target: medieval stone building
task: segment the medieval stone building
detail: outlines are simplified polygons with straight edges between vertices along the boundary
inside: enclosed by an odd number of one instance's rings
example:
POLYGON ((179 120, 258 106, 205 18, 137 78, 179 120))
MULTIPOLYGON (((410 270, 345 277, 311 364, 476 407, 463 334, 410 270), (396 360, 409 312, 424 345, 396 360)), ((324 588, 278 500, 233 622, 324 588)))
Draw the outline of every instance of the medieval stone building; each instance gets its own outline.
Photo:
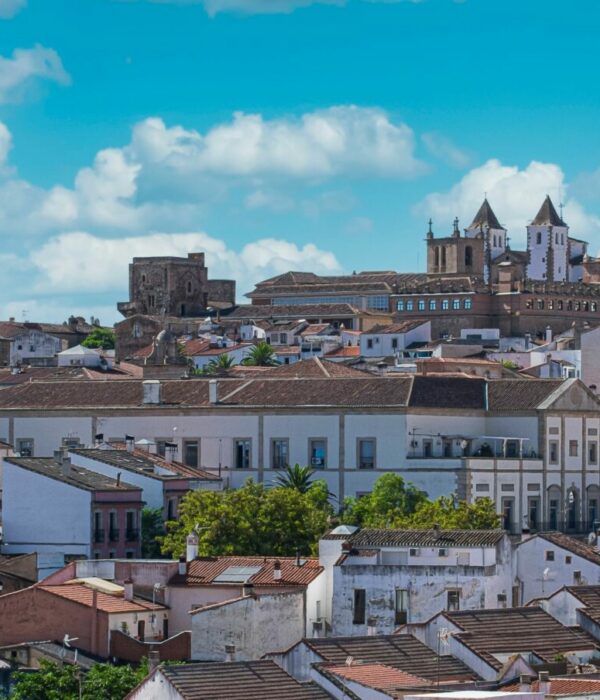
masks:
POLYGON ((187 258, 171 257, 135 257, 129 267, 129 301, 118 303, 118 310, 127 317, 137 314, 182 317, 195 317, 205 314, 209 307, 226 308, 235 305, 235 280, 209 280, 207 267, 205 265, 204 253, 189 253, 187 258))

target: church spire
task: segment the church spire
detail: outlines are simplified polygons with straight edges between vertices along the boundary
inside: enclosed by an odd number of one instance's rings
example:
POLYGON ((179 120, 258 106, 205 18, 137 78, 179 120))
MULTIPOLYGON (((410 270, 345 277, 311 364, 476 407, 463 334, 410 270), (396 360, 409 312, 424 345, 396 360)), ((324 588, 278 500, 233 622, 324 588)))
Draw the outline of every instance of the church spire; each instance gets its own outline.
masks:
POLYGON ((536 216, 531 223, 535 225, 567 226, 558 214, 548 194, 546 197, 536 216))
POLYGON ((478 228, 483 230, 484 228, 497 229, 503 229, 491 207, 486 197, 483 202, 468 229, 474 229, 478 228))

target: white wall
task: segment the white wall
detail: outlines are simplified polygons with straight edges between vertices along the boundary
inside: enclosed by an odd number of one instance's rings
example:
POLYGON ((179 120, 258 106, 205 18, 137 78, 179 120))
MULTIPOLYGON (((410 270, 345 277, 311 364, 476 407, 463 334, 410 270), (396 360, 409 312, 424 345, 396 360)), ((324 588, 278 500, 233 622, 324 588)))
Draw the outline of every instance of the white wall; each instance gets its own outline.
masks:
POLYGON ((192 616, 192 659, 206 661, 225 661, 225 645, 234 644, 236 648, 235 658, 240 661, 259 659, 267 652, 280 649, 286 649, 304 637, 304 597, 303 592, 242 597, 225 604, 201 609, 192 616))
POLYGON ((78 554, 89 557, 91 548, 91 493, 19 467, 8 462, 4 462, 4 490, 3 513, 4 553, 59 552, 66 554, 78 554))

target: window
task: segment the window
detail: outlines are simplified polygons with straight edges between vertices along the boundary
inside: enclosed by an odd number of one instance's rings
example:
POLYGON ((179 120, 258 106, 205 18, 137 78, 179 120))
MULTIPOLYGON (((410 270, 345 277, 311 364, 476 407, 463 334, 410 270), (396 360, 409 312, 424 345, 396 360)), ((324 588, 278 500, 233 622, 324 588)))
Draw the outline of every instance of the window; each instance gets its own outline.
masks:
POLYGON ((447 548, 439 548, 438 551, 438 556, 441 557, 448 557, 448 555, 449 553, 447 548))
POLYGON ((598 509, 598 498, 588 498, 588 528, 592 528, 595 530, 597 529, 598 509))
POLYGON ((157 455, 162 456, 160 457, 165 457, 166 453, 166 443, 169 441, 165 439, 155 439, 156 451, 157 455))
POLYGON ((427 458, 428 458, 432 457, 433 453, 433 441, 430 439, 424 439, 423 442, 423 456, 427 458))
POLYGON ((558 464, 558 441, 553 440, 549 442, 549 464, 558 464))
POLYGON ((271 463, 272 469, 283 469, 289 464, 289 440, 277 438, 271 441, 271 463))
POLYGON ((554 530, 558 529, 559 509, 559 499, 551 499, 549 502, 549 513, 550 529, 554 530))
POLYGON ((543 310, 545 305, 544 302, 544 300, 539 299, 537 302, 537 306, 538 310, 543 310))
POLYGON ((94 511, 94 543, 103 543, 105 540, 105 535, 104 531, 102 527, 102 511, 94 511))
POLYGON ((465 249, 465 266, 467 267, 471 267, 473 263, 473 254, 472 247, 470 246, 466 246, 465 249))
POLYGON ((287 333, 281 333, 280 336, 280 343, 283 344, 287 344, 288 340, 288 338, 287 333))
POLYGON ((572 562, 572 557, 570 555, 566 555, 568 556, 565 556, 565 564, 571 564, 572 562))
POLYGON ((150 307, 154 307, 155 305, 155 296, 153 295, 149 295, 148 298, 148 306, 150 307))
POLYGON ((398 625, 406 624, 408 620, 408 590, 404 589, 397 589, 395 591, 395 624, 398 625))
POLYGON ((372 349, 373 347, 373 339, 369 338, 367 340, 367 347, 368 349, 372 349))
POLYGON ((192 467, 198 467, 199 459, 199 440, 184 440, 183 447, 184 465, 192 467))
POLYGON ((77 437, 63 437, 61 441, 62 446, 70 449, 80 447, 80 439, 77 437))
POLYGON ((558 245, 559 243, 559 236, 558 232, 556 232, 555 237, 555 244, 558 245))
POLYGON ((464 309, 467 310, 471 310, 472 306, 472 300, 469 298, 468 298, 464 300, 464 309))
POLYGON ((555 560, 555 554, 553 550, 546 550, 545 553, 545 561, 552 562, 555 560))
POLYGON ((453 299, 452 302, 452 309, 455 310, 460 310, 461 306, 460 299, 453 299))
POLYGON ((398 347, 398 338, 394 337, 393 337, 391 341, 391 345, 392 349, 397 349, 398 347))
POLYGON ((353 624, 364 624, 366 616, 366 589, 354 589, 353 612, 353 624))
POLYGON ((528 503, 528 523, 530 528, 536 529, 538 528, 539 512, 539 500, 536 498, 529 498, 528 503))
POLYGON ((479 483, 475 485, 475 488, 476 492, 489 492, 489 484, 483 483, 479 483))
POLYGON ((187 291, 188 295, 192 293, 192 285, 191 281, 188 281, 187 284, 187 291))
POLYGON ((326 439, 322 438, 318 438, 309 440, 309 463, 312 468, 325 468, 326 464, 326 439))
POLYGON ((34 440, 29 438, 22 438, 16 440, 16 450, 21 457, 34 457, 34 440))
POLYGON ((538 230, 536 237, 536 242, 539 246, 542 242, 542 233, 539 231, 538 230))
POLYGON ((548 300, 547 305, 547 306, 549 310, 553 310, 554 308, 554 300, 548 300))
POLYGON ((248 469, 251 465, 251 439, 238 439, 234 441, 234 451, 235 469, 248 469))
POLYGON ((557 303, 557 309, 559 310, 563 310, 563 302, 562 300, 558 300, 557 303))
POLYGON ((425 300, 421 299, 419 299, 418 302, 418 310, 420 311, 424 311, 425 309, 425 300))
POLYGON ((375 465, 375 439, 371 438, 359 438, 357 447, 358 457, 358 469, 372 469, 375 465))
POLYGON ((460 608, 460 590, 447 590, 447 611, 458 611, 460 608))
POLYGON ((404 311, 405 309, 405 304, 404 300, 398 300, 396 306, 397 311, 404 311))
POLYGON ((119 539, 119 535, 120 535, 118 526, 117 513, 114 511, 110 511, 109 516, 109 542, 117 542, 119 539))
POLYGON ((577 457, 578 455, 578 441, 576 440, 570 440, 569 443, 569 456, 572 457, 577 457))
POLYGON ((167 520, 174 520, 176 516, 176 498, 169 498, 167 502, 167 520))
POLYGON ((436 305, 437 305, 435 300, 431 299, 430 301, 429 299, 429 310, 431 311, 435 311, 436 309, 436 305))
POLYGON ((409 311, 413 311, 414 305, 413 301, 412 300, 408 300, 406 303, 406 310, 409 311))
POLYGON ((597 449, 597 442, 590 442, 588 445, 588 462, 593 465, 597 464, 597 456, 598 458, 597 449))
POLYGON ((139 535, 139 531, 137 527, 137 520, 135 511, 126 511, 126 542, 134 542, 138 540, 139 535))
POLYGON ((447 299, 443 299, 445 300, 442 300, 442 307, 441 305, 442 310, 448 310, 449 308, 449 302, 447 299))

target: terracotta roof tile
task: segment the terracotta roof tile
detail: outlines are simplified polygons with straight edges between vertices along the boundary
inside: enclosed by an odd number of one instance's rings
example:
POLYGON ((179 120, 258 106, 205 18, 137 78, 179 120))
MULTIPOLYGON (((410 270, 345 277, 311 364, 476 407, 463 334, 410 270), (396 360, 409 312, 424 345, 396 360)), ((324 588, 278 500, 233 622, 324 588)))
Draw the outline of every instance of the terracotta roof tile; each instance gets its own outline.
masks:
POLYGON ((420 547, 495 547, 505 536, 505 531, 500 529, 482 530, 473 530, 395 529, 362 528, 348 538, 353 547, 399 546, 420 547))
POLYGON ((331 357, 336 357, 355 358, 360 357, 361 354, 359 346, 344 346, 330 352, 325 355, 326 358, 331 357))
POLYGON ((191 663, 179 665, 161 666, 158 670, 178 692, 184 700, 266 700, 273 698, 280 700, 327 700, 330 696, 313 683, 301 684, 272 661, 268 660, 225 663, 191 663))
POLYGON ((536 381, 516 379, 500 379, 488 381, 488 399, 489 409, 498 411, 505 410, 535 409, 563 384, 563 380, 541 379, 536 381))
MULTIPOLYGON (((579 676, 566 678, 560 677, 554 677, 550 678, 550 688, 546 695, 562 695, 589 694, 600 695, 600 678, 587 678, 579 676)), ((520 687, 520 683, 514 683, 502 688, 503 691, 512 692, 518 692, 520 687)), ((531 685, 531 692, 539 692, 539 680, 534 680, 531 685)))
POLYGON ((187 572, 185 576, 177 574, 171 579, 170 584, 177 585, 210 585, 218 577, 231 567, 260 567, 260 571, 248 577, 246 582, 258 586, 305 586, 312 582, 323 570, 317 558, 304 558, 302 566, 297 566, 295 557, 291 558, 259 557, 223 556, 225 557, 202 557, 189 562, 187 572), (281 570, 281 579, 277 580, 274 577, 275 561, 280 562, 281 570))
MULTIPOLYGON (((164 610, 166 607, 159 604, 155 604, 136 598, 130 601, 120 596, 110 595, 97 590, 97 606, 102 612, 111 613, 145 612, 155 610, 164 610)), ((38 587, 46 592, 89 607, 93 607, 93 601, 94 591, 88 586, 81 584, 64 584, 60 585, 43 585, 38 587)))
POLYGON ((398 323, 394 323, 387 325, 377 325, 366 331, 364 331, 362 335, 366 336, 370 335, 391 334, 402 334, 414 329, 428 322, 428 321, 421 319, 412 319, 398 323))
POLYGON ((326 667, 327 671, 348 680, 353 681, 365 686, 384 691, 402 688, 414 688, 432 685, 432 681, 380 663, 355 663, 351 665, 331 666, 326 667))
POLYGON ((324 358, 311 358, 294 363, 267 368, 261 376, 274 379, 283 378, 296 378, 300 379, 309 378, 320 378, 353 377, 361 378, 373 376, 362 371, 334 362, 330 362, 324 358))
POLYGON ((354 660, 366 663, 380 663, 396 669, 400 669, 429 680, 437 680, 438 676, 443 680, 472 680, 477 678, 476 674, 458 659, 448 655, 438 657, 435 652, 414 636, 406 634, 351 637, 307 638, 302 641, 325 662, 340 665, 344 664, 348 656, 352 656, 354 660))

